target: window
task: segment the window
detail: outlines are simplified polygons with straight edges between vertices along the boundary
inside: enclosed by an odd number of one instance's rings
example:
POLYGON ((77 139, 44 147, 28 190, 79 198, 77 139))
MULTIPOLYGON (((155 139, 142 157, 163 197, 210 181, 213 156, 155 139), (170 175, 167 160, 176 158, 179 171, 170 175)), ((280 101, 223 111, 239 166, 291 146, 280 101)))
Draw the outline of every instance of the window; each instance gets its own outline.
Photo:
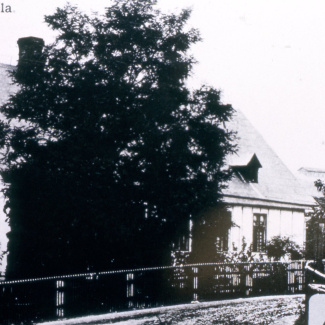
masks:
POLYGON ((247 159, 246 158, 242 161, 233 162, 233 164, 231 164, 232 169, 243 182, 252 183, 258 183, 258 171, 262 166, 255 153, 253 156, 248 156, 251 158, 247 159))
POLYGON ((217 221, 216 228, 216 239, 215 243, 217 252, 218 251, 228 251, 228 243, 229 231, 231 227, 231 212, 229 211, 224 210, 220 210, 215 217, 216 217, 217 221))
POLYGON ((188 236, 181 236, 178 238, 178 242, 176 246, 176 249, 182 251, 189 251, 189 240, 188 236))
POLYGON ((219 251, 227 251, 228 249, 228 232, 227 234, 219 236, 216 237, 216 250, 219 251))
POLYGON ((256 252, 261 252, 265 251, 266 243, 266 214, 254 214, 253 221, 253 251, 256 252))
POLYGON ((243 166, 233 167, 233 169, 238 175, 239 173, 240 178, 242 178, 248 183, 258 183, 258 169, 259 167, 248 165, 250 166, 243 166))

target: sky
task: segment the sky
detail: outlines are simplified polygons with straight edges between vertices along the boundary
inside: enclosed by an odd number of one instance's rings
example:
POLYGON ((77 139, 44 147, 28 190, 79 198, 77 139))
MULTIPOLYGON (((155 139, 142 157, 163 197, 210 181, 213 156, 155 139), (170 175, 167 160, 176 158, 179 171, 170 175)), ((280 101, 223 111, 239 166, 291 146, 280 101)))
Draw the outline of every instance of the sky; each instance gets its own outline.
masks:
MULTIPOLYGON (((325 5, 325 1, 297 0, 158 0, 158 7, 165 12, 175 12, 183 8, 192 8, 192 15, 188 26, 199 28, 203 40, 191 50, 198 61, 189 80, 189 86, 197 87, 202 84, 208 84, 222 91, 222 102, 242 111, 278 155, 293 172, 303 166, 325 169, 325 5)), ((4 8, 10 4, 12 13, 0 13, 0 63, 16 64, 18 53, 17 41, 19 37, 31 36, 42 37, 47 44, 54 40, 54 34, 43 21, 44 15, 53 13, 56 7, 63 6, 67 1, 59 0, 51 2, 36 0, 7 0, 3 2, 4 8)), ((89 13, 95 11, 102 13, 111 1, 97 0, 78 0, 78 5, 80 9, 89 13)))

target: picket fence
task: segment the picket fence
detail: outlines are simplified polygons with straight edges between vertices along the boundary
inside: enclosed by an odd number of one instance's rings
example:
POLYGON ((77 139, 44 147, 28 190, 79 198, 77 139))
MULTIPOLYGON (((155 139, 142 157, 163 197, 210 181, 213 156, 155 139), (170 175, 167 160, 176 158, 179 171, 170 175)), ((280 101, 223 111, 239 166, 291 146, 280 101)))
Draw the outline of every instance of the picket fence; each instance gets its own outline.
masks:
POLYGON ((305 292, 305 261, 293 261, 291 262, 232 263, 208 263, 174 266, 168 266, 79 274, 0 282, 0 324, 30 324, 36 322, 119 311, 142 308, 171 305, 196 301, 208 301, 257 295, 286 294, 305 292))

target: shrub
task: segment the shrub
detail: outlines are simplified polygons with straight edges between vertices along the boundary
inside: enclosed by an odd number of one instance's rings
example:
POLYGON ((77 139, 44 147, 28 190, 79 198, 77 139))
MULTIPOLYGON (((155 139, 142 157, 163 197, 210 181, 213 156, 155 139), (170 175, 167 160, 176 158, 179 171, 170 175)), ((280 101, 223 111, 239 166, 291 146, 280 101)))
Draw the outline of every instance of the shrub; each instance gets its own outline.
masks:
POLYGON ((291 260, 296 260, 300 259, 304 257, 303 250, 293 241, 286 237, 275 236, 267 243, 266 248, 267 257, 273 260, 278 261, 281 259, 288 257, 291 260))

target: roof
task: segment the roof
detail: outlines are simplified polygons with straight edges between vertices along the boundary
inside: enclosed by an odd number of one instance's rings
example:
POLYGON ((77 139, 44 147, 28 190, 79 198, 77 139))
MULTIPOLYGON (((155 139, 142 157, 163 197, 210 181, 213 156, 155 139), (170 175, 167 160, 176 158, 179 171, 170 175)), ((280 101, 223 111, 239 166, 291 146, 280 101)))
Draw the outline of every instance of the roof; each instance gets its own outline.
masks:
POLYGON ((227 189, 223 191, 225 197, 224 201, 233 204, 245 201, 253 200, 258 205, 263 206, 268 205, 281 207, 284 203, 290 206, 295 206, 300 207, 307 206, 311 206, 315 204, 314 199, 310 196, 302 185, 270 147, 263 138, 240 111, 236 111, 233 117, 232 121, 228 122, 226 126, 229 129, 237 132, 238 152, 227 157, 227 164, 234 167, 234 161, 249 162, 254 154, 262 166, 258 171, 258 183, 252 183, 246 182, 235 175, 229 183, 227 189))
POLYGON ((325 177, 325 170, 323 169, 307 167, 302 167, 297 171, 305 173, 310 173, 322 175, 322 177, 325 177))
POLYGON ((18 89, 16 85, 14 85, 11 79, 10 75, 10 71, 12 71, 16 68, 14 66, 0 63, 0 105, 3 105, 8 99, 10 95, 15 93, 18 89))

